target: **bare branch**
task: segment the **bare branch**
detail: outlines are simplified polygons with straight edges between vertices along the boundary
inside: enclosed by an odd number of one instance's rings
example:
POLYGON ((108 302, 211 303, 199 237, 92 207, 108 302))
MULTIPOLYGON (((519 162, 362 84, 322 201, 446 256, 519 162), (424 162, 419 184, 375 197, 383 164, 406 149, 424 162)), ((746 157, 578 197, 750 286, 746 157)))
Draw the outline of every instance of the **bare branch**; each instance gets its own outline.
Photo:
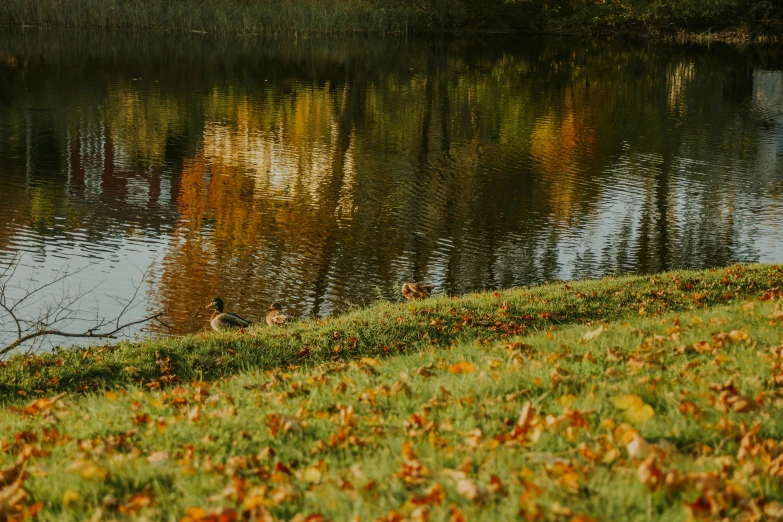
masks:
POLYGON ((134 303, 144 280, 146 279, 148 273, 149 273, 150 268, 149 266, 141 272, 141 281, 139 285, 135 285, 135 289, 134 293, 123 308, 117 318, 117 323, 119 323, 120 318, 125 314, 132 303, 134 303))
MULTIPOLYGON (((14 309, 18 306, 37 293, 81 272, 92 266, 93 262, 72 272, 68 272, 69 265, 67 264, 61 269, 57 271, 54 279, 40 286, 36 287, 31 290, 29 284, 24 296, 18 300, 11 308, 14 309)), ((29 283, 32 284, 33 279, 31 278, 29 283)))
POLYGON ((117 334, 128 327, 158 319, 166 314, 161 312, 156 314, 134 321, 123 324, 113 330, 105 332, 96 332, 94 327, 85 332, 80 333, 72 332, 66 332, 55 329, 43 329, 26 335, 18 339, 4 348, 0 349, 0 356, 8 353, 27 341, 44 336, 55 336, 71 338, 115 339, 117 334))
MULTIPOLYGON (((80 283, 75 287, 71 284, 66 285, 65 280, 82 272, 94 263, 72 271, 68 262, 55 272, 52 280, 42 284, 36 281, 37 275, 33 273, 19 284, 12 280, 21 262, 21 255, 15 255, 9 265, 0 268, 0 320, 4 327, 0 333, 11 334, 13 341, 5 346, 0 343, 0 357, 25 345, 27 352, 34 352, 42 348, 46 337, 114 339, 123 331, 134 326, 154 321, 168 327, 161 319, 164 311, 133 320, 128 316, 142 304, 137 300, 141 289, 151 269, 138 269, 142 279, 136 284, 132 282, 134 291, 129 300, 110 295, 121 307, 120 312, 104 318, 100 313, 97 298, 94 307, 84 308, 81 303, 97 289, 101 282, 85 290, 80 283), (62 282, 62 288, 54 291, 53 286, 62 282), (69 328, 75 324, 83 324, 80 328, 69 328), (11 320, 3 320, 6 315, 11 320)), ((7 336, 5 342, 11 341, 7 336)))

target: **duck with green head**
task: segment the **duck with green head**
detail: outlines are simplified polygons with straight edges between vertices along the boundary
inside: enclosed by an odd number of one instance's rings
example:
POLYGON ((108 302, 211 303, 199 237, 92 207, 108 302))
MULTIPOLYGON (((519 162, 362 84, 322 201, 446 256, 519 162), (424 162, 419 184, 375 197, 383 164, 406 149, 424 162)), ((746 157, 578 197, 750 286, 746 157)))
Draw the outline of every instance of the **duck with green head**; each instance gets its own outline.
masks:
POLYGON ((233 313, 224 312, 224 301, 219 297, 215 297, 207 307, 208 308, 214 308, 214 311, 210 319, 210 326, 216 331, 220 332, 232 329, 239 329, 248 327, 251 323, 237 314, 233 313))

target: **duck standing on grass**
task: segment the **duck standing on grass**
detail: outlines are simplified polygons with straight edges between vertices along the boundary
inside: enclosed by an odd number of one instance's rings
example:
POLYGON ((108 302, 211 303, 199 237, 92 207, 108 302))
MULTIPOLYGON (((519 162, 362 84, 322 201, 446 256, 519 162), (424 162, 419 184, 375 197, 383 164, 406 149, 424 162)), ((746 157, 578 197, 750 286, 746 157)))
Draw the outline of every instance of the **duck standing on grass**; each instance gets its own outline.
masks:
POLYGON ((434 285, 422 282, 409 282, 407 283, 403 283, 402 288, 402 293, 405 298, 409 300, 414 300, 423 299, 429 297, 431 292, 434 288, 434 285))
POLYGON ((240 329, 248 327, 251 323, 237 314, 224 312, 224 301, 219 297, 215 297, 207 307, 208 308, 214 307, 215 310, 210 319, 210 326, 216 331, 220 332, 232 329, 240 328, 240 329))
POLYGON ((269 306, 269 310, 266 316, 266 321, 268 325, 273 326, 283 326, 283 325, 287 319, 287 316, 280 313, 281 308, 280 304, 276 302, 269 306))

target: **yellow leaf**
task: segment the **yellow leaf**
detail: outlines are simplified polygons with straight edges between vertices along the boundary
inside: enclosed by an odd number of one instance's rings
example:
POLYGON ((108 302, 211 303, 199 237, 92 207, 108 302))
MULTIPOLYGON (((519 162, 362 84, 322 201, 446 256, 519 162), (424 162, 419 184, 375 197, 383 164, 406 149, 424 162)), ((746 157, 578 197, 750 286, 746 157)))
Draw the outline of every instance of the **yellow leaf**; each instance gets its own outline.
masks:
POLYGON ((640 408, 643 404, 643 400, 639 396, 635 395, 623 395, 610 398, 610 400, 614 405, 618 409, 626 410, 632 408, 640 408))
POLYGON ((650 405, 644 404, 642 399, 636 395, 622 395, 610 399, 615 406, 624 412, 625 419, 632 424, 640 424, 645 422, 654 416, 654 410, 650 405))
POLYGON ((738 329, 740 330, 735 329, 730 331, 728 335, 731 340, 736 342, 737 341, 744 341, 749 339, 749 335, 745 329, 738 329))
POLYGON ((378 362, 378 360, 373 358, 366 357, 362 357, 360 360, 360 364, 364 364, 373 367, 373 368, 377 366, 378 362))
POLYGON ((304 482, 314 484, 318 484, 321 480, 322 474, 320 470, 314 467, 310 467, 305 470, 303 477, 304 482))
POLYGON ((650 405, 645 404, 641 408, 635 409, 630 409, 625 412, 625 416, 628 421, 635 424, 641 424, 647 421, 655 415, 654 409, 650 405))
POLYGON ((576 396, 572 394, 568 394, 563 396, 556 400, 562 407, 566 408, 571 406, 576 399, 577 398, 576 396))
POLYGON ((620 451, 615 447, 610 447, 603 456, 601 460, 603 464, 609 464, 615 460, 620 456, 620 451))
POLYGON ((82 460, 77 460, 67 468, 69 471, 73 471, 79 474, 84 479, 88 479, 104 480, 108 475, 108 471, 90 462, 82 460))
POLYGON ((62 499, 62 504, 68 506, 76 502, 80 497, 79 493, 69 488, 65 490, 62 499))

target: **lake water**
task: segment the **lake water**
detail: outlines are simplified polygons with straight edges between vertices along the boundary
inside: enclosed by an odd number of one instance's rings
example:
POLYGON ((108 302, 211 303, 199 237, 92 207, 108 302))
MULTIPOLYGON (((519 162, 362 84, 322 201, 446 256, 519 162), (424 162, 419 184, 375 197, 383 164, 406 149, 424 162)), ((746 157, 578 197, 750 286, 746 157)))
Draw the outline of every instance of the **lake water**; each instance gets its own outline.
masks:
MULTIPOLYGON (((48 290, 24 311, 30 316, 62 292, 87 294, 75 307, 112 317, 140 289, 128 318, 166 309, 167 333, 180 334, 206 328, 210 298, 219 294, 231 309, 258 320, 273 300, 293 314, 324 316, 373 300, 379 292, 392 299, 401 281, 428 280, 449 294, 566 279, 756 261, 783 262, 783 53, 769 49, 487 36, 458 39, 319 38, 284 40, 115 32, 18 31, 4 28, 0 42, 0 264, 21 256, 13 286, 50 280, 59 270, 83 270, 48 290)), ((7 317, 0 316, 0 344, 12 338, 7 317)), ((75 318, 71 330, 87 324, 75 318)))

